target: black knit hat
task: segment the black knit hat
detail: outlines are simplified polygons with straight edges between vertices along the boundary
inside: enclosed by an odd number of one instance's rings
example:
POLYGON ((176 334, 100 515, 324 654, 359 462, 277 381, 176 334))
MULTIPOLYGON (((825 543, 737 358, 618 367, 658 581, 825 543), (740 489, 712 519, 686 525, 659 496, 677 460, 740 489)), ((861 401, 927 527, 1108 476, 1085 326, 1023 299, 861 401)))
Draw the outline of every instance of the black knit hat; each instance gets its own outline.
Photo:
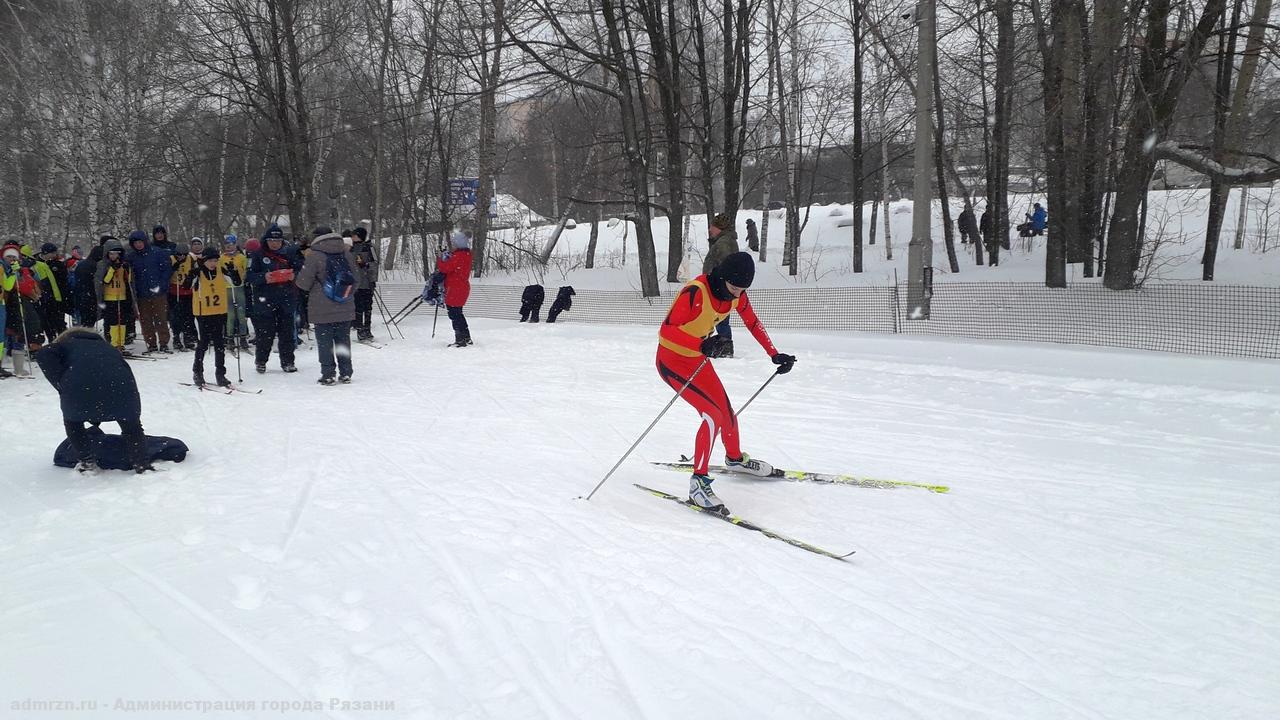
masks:
POLYGON ((204 249, 201 255, 202 260, 216 260, 220 259, 221 255, 220 251, 215 247, 211 246, 204 249))
POLYGON ((361 226, 357 226, 353 231, 355 235, 359 237, 360 241, 364 241, 367 240, 367 230, 361 226))
POLYGON ((58 251, 58 247, 53 243, 47 242, 42 244, 40 251, 40 254, 44 254, 55 253, 58 251))
POLYGON ((737 252, 728 256, 712 271, 711 275, 728 283, 741 288, 749 288, 753 282, 755 270, 753 257, 745 252, 737 252))

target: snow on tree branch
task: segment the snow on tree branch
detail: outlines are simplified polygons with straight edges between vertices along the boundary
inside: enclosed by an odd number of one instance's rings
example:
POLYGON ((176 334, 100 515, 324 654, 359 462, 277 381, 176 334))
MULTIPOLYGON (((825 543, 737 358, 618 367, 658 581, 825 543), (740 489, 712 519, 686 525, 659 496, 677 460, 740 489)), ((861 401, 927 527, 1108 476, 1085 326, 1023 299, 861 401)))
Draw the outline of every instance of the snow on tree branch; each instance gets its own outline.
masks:
POLYGON ((1241 185, 1273 182, 1280 179, 1280 163, 1274 163, 1269 167, 1257 167, 1235 168, 1225 166, 1198 151, 1194 146, 1181 145, 1171 141, 1166 141, 1157 144, 1154 150, 1155 158, 1174 162, 1211 177, 1217 178, 1230 185, 1241 185))

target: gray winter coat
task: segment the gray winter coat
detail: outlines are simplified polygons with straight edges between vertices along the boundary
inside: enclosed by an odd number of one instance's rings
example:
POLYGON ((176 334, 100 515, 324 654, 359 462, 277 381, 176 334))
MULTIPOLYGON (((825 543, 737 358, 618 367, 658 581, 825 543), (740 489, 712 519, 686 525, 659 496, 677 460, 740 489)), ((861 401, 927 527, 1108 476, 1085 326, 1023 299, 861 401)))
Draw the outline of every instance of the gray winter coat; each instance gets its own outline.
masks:
POLYGON ((708 274, 730 255, 739 251, 736 230, 728 229, 722 231, 720 235, 714 239, 704 260, 702 274, 708 274))
POLYGON ((323 289, 328 255, 344 254, 353 273, 358 270, 355 259, 347 249, 342 237, 335 232, 314 238, 303 267, 295 280, 297 287, 309 293, 307 309, 310 322, 317 324, 352 322, 354 318, 354 298, 350 298, 344 303, 338 303, 331 300, 326 296, 323 289))
POLYGON ((372 290, 376 284, 378 276, 378 261, 374 255, 371 243, 367 242, 361 242, 357 239, 351 248, 351 252, 357 263, 353 266, 357 279, 357 288, 361 290, 372 290))

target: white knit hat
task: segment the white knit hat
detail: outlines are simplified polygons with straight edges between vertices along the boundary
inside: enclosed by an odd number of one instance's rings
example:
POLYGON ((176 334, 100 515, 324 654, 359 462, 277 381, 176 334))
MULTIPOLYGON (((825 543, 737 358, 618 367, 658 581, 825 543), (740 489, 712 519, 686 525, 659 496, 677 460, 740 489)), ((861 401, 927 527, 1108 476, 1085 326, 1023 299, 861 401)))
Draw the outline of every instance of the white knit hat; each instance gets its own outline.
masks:
POLYGON ((469 249, 471 240, 469 235, 463 232, 455 232, 451 239, 452 245, 457 249, 469 249))

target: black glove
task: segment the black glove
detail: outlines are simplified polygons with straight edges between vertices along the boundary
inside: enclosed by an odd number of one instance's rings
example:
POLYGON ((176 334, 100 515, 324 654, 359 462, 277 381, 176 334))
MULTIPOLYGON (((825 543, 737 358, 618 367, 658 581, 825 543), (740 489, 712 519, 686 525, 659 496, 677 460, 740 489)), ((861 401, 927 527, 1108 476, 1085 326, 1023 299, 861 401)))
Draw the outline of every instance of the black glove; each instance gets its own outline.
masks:
POLYGON ((713 335, 704 339, 700 345, 700 349, 703 354, 708 357, 718 357, 722 340, 719 335, 713 335))
POLYGON ((785 374, 790 372, 796 361, 796 356, 780 353, 776 353, 772 358, 772 362, 778 366, 777 374, 785 374))

